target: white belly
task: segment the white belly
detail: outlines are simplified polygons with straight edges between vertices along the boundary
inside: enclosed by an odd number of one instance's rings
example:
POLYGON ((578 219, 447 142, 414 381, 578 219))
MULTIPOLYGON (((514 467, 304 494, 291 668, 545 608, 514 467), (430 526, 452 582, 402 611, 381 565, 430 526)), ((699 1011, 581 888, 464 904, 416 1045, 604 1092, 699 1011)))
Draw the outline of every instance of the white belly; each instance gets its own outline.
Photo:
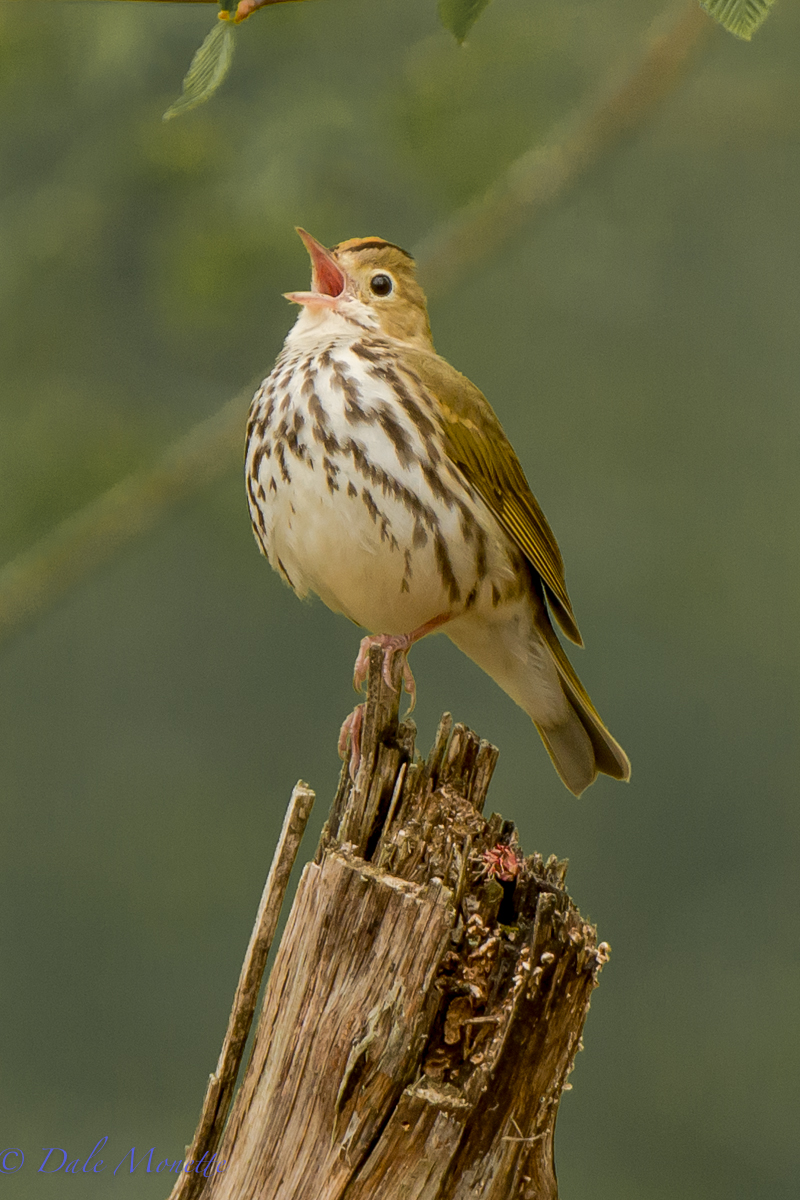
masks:
MULTIPOLYGON (((415 520, 403 504, 361 480, 354 484, 356 494, 348 493, 347 484, 339 478, 339 490, 331 495, 322 472, 302 465, 289 486, 278 490, 275 503, 271 557, 279 561, 294 588, 301 596, 312 590, 334 611, 340 611, 372 632, 407 633, 449 609, 453 601, 437 566, 433 534, 423 530, 414 546, 415 520)), ((466 563, 453 564, 455 578, 464 577, 470 566, 466 563)), ((451 532, 444 528, 439 535, 446 539, 451 532)))
POLYGON ((409 410, 401 405, 388 383, 368 373, 347 345, 334 342, 305 355, 284 355, 254 401, 247 455, 248 492, 255 533, 271 563, 301 596, 314 591, 333 611, 339 611, 373 633, 406 634, 442 614, 498 603, 498 594, 516 585, 509 544, 483 503, 444 454, 429 396, 416 396, 409 410))

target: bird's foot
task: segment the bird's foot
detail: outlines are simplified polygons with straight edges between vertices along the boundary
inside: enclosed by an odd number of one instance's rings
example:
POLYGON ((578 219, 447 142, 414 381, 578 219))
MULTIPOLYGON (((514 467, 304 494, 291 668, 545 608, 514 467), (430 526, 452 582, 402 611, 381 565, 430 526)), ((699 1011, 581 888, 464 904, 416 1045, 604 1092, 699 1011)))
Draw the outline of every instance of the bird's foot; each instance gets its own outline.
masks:
POLYGON ((339 736, 338 745, 339 757, 343 760, 347 759, 348 744, 350 748, 349 774, 353 783, 356 777, 361 758, 361 732, 364 714, 364 704, 359 704, 348 716, 342 724, 339 736))
POLYGON ((374 646, 379 646, 384 653, 382 673, 385 684, 393 690, 392 673, 395 654, 400 653, 404 655, 403 670, 403 681, 410 700, 406 716, 413 711, 416 701, 416 686, 412 671, 405 656, 415 640, 414 634, 404 635, 370 635, 362 639, 354 668, 353 683, 356 690, 360 692, 368 674, 370 649, 374 646))
POLYGON ((441 614, 409 633, 401 635, 390 635, 386 634, 370 635, 362 639, 354 668, 353 684, 356 690, 360 692, 368 674, 370 649, 374 646, 380 646, 384 655, 382 672, 385 683, 393 690, 392 675, 394 655, 401 652, 404 656, 403 671, 403 682, 411 702, 405 716, 411 715, 416 703, 416 684, 406 657, 409 650, 414 643, 446 623, 453 615, 449 612, 441 614))

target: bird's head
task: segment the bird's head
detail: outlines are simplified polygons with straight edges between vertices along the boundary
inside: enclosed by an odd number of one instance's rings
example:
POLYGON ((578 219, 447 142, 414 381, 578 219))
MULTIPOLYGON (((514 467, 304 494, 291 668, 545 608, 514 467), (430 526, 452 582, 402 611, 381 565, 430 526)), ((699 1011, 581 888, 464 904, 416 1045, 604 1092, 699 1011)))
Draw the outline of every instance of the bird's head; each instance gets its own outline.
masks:
POLYGON ((397 246, 378 237, 355 238, 342 242, 328 250, 304 230, 297 228, 312 261, 311 291, 286 293, 287 298, 310 309, 327 309, 346 313, 349 306, 365 305, 383 333, 392 338, 427 349, 433 349, 425 296, 416 279, 415 264, 412 256, 397 246))

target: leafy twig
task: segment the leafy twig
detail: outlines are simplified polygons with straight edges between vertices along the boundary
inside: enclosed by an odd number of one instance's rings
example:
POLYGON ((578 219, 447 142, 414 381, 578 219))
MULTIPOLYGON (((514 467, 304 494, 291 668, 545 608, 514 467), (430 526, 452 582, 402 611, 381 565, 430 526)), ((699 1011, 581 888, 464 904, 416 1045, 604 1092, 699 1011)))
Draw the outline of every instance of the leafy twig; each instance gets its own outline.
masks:
POLYGON ((219 87, 229 72, 234 51, 234 25, 228 21, 218 21, 214 26, 194 55, 188 71, 182 82, 182 95, 173 102, 163 115, 165 121, 186 113, 208 100, 219 87))
POLYGON ((776 0, 699 0, 710 15, 729 31, 738 37, 748 41, 765 20, 776 0))

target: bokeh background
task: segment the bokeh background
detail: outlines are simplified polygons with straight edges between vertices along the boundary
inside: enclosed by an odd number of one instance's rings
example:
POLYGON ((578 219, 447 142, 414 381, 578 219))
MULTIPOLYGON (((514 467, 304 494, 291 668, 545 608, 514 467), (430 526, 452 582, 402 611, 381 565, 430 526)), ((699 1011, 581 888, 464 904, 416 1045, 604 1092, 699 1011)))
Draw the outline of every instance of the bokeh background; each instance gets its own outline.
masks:
MULTIPOLYGON (((613 947, 557 1128, 557 1162, 563 1200, 726 1200, 795 1197, 798 1177, 798 657, 800 206, 800 6, 785 0, 750 45, 715 28, 680 84, 641 130, 431 304, 436 347, 484 390, 498 411, 560 540, 586 648, 572 659, 635 767, 629 788, 602 779, 578 801, 564 791, 524 714, 440 636, 414 649, 420 746, 426 750, 444 708, 502 747, 489 805, 519 823, 523 848, 570 857, 571 892, 613 947)), ((10 560, 268 370, 294 316, 280 293, 307 284, 307 257, 292 228, 299 222, 327 242, 375 232, 410 248, 634 63, 666 0, 494 0, 461 50, 438 23, 433 0, 333 0, 267 9, 242 28, 231 78, 207 107, 165 125, 160 119, 215 14, 211 6, 2 2, 0 17, 0 561, 10 560)), ((133 1147, 177 1158, 193 1131, 284 808, 298 776, 318 790, 308 857, 337 779, 336 730, 354 700, 349 682, 359 631, 318 604, 301 605, 270 571, 250 535, 239 460, 224 475, 6 641, 0 652, 0 1145, 25 1149, 26 1167, 0 1184, 13 1196, 166 1196, 164 1176, 47 1177, 35 1171, 47 1146, 84 1159, 105 1134, 112 1167, 133 1147)))

